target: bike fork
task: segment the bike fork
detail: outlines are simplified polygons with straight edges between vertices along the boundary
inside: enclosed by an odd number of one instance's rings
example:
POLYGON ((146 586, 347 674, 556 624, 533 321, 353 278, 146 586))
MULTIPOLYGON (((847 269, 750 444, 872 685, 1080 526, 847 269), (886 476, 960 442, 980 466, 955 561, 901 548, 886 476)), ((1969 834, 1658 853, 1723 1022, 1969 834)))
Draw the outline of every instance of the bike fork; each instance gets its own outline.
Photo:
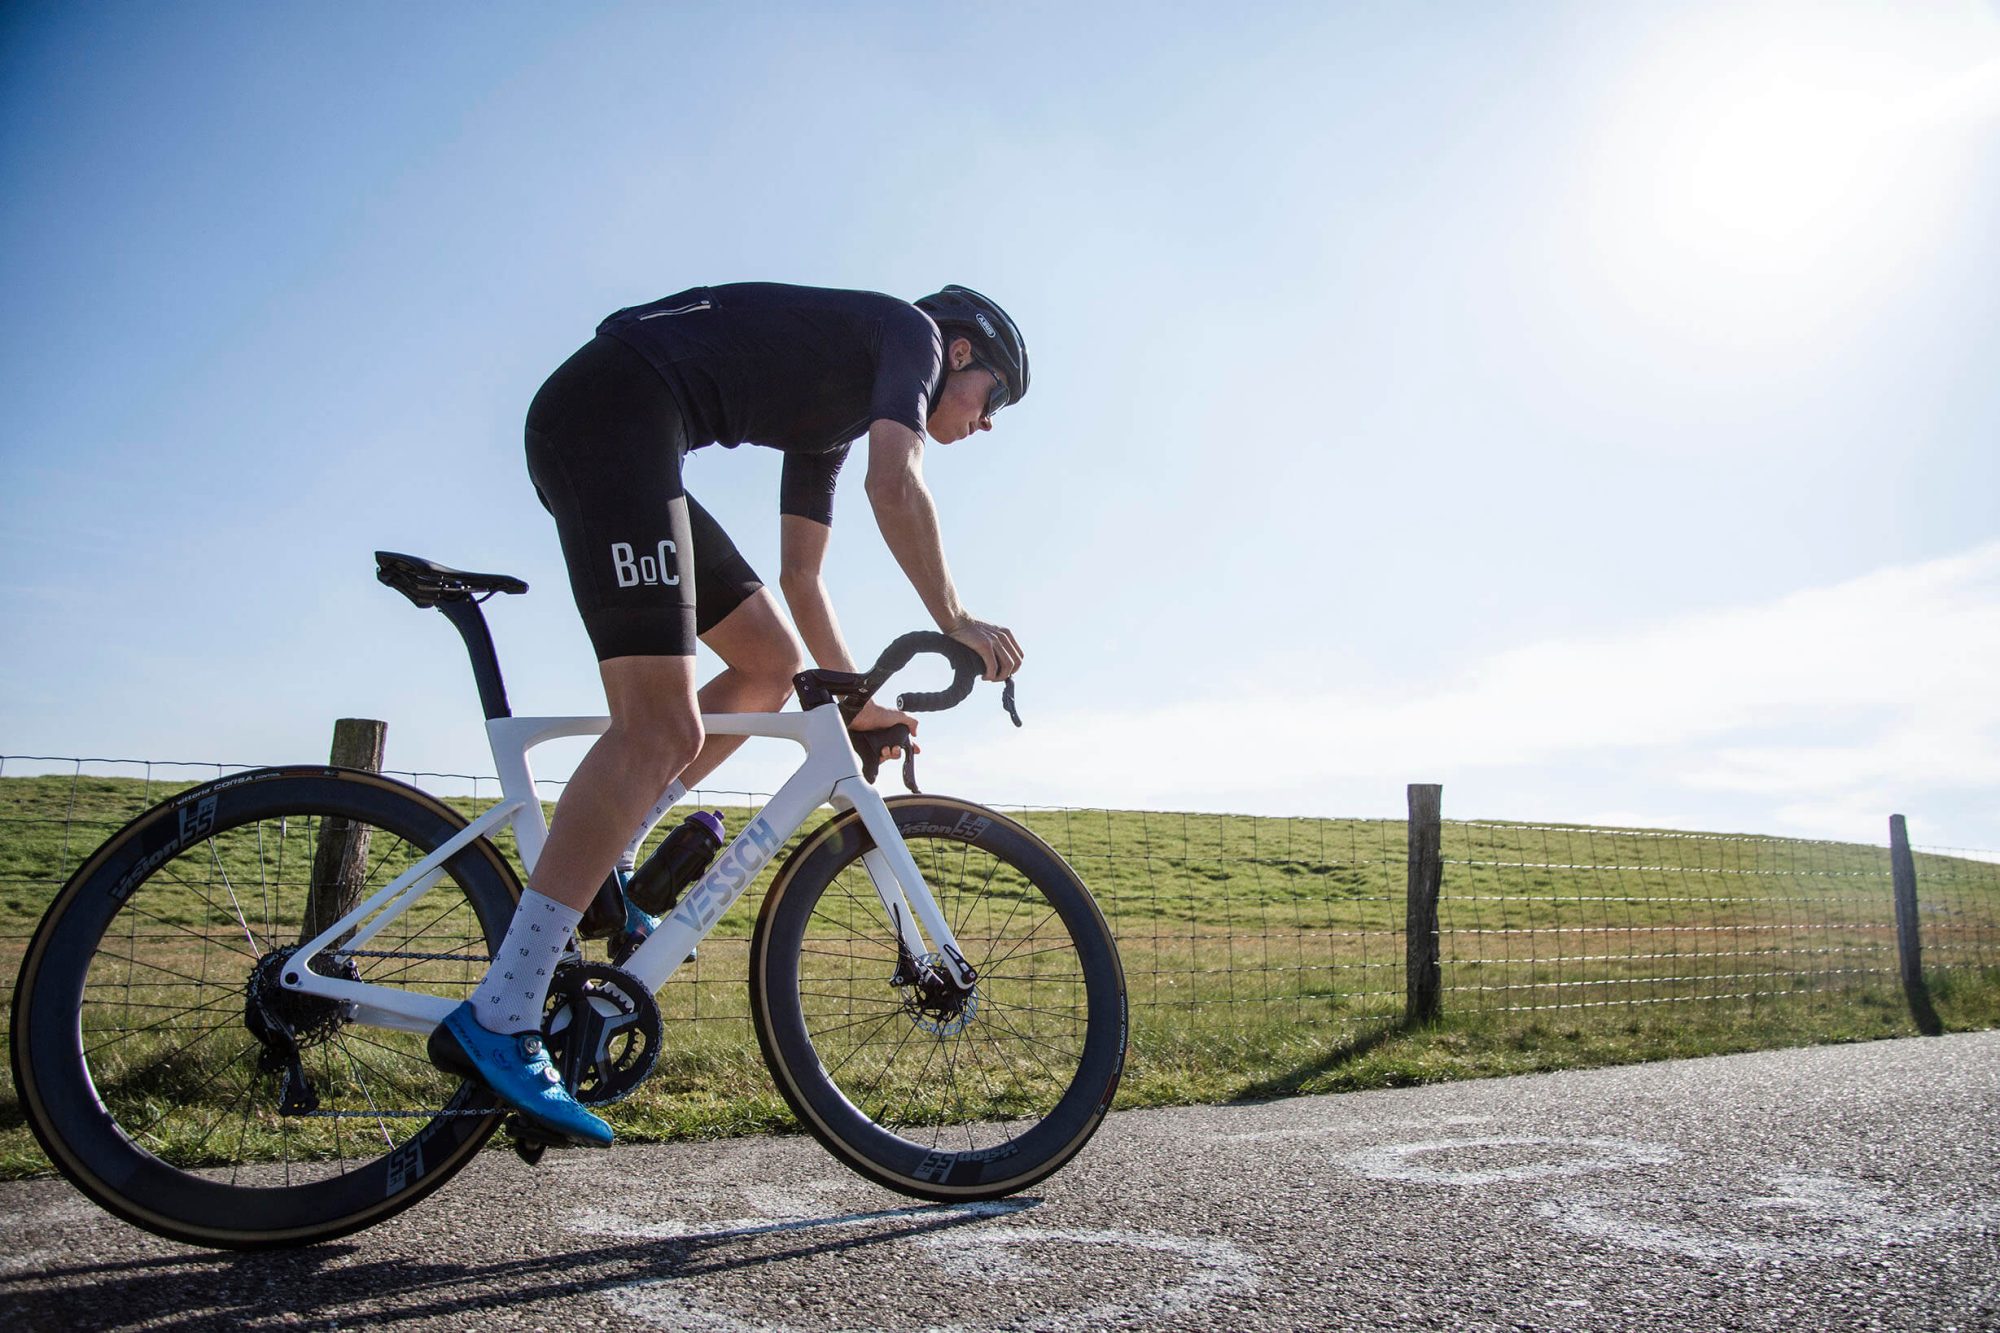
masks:
POLYGON ((834 790, 858 813, 875 846, 863 855, 864 864, 888 917, 897 927, 903 951, 914 961, 933 953, 952 981, 961 989, 970 989, 978 978, 975 970, 965 961, 957 941, 896 826, 893 815, 877 793, 859 777, 842 781, 834 790), (923 936, 927 931, 933 945, 927 946, 923 936))

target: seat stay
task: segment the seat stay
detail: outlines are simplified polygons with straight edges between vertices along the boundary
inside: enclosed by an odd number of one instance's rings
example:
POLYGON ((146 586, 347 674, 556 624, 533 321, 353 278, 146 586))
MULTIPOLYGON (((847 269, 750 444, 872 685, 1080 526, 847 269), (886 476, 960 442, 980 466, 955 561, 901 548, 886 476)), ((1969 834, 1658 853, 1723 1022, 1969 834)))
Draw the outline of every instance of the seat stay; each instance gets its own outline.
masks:
POLYGON ((422 859, 298 949, 283 972, 280 983, 287 989, 357 1005, 355 1021, 426 1034, 456 1006, 457 1001, 423 992, 323 975, 310 965, 329 948, 335 953, 361 949, 388 924, 399 917, 440 882, 451 859, 514 814, 517 802, 508 798, 494 805, 422 859), (354 936, 341 942, 350 930, 354 936))

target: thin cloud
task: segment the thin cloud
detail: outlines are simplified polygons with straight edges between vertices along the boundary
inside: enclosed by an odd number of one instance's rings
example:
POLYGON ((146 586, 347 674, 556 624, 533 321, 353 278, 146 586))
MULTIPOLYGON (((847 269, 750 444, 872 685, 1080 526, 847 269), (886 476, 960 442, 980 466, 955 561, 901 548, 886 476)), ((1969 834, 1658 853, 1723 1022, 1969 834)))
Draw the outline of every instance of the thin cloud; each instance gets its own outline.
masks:
POLYGON ((1501 652, 1445 680, 1404 689, 1366 690, 1309 680, 1149 709, 1043 718, 1035 746, 975 744, 962 763, 988 787, 1098 804, 1246 809, 1250 798, 1292 791, 1288 809, 1324 809, 1312 793, 1351 789, 1358 780, 1387 790, 1414 774, 1461 781, 1533 776, 1584 760, 1630 774, 1630 787, 1591 808, 1682 809, 1690 793, 1722 793, 1777 802, 1794 828, 1851 820, 1854 811, 1886 812, 1893 792, 2000 789, 2000 548, 1998 541, 1951 558, 1884 569, 1843 583, 1646 625, 1619 635, 1555 639, 1501 652))

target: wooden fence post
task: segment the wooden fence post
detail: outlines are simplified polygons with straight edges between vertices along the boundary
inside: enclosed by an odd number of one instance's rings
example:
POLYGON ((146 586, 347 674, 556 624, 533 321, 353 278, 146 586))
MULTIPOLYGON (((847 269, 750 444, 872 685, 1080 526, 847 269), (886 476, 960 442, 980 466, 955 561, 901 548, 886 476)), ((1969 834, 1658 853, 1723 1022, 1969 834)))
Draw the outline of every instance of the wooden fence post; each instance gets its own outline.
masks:
POLYGON ((1942 1034, 1943 1026, 1933 1006, 1922 972, 1916 874, 1904 815, 1894 813, 1890 818, 1890 844, 1901 981, 1914 1022, 1923 1035, 1936 1036, 1942 1034))
MULTIPOLYGON (((311 940, 359 903, 369 856, 369 828, 341 818, 327 817, 322 821, 314 856, 300 943, 311 940)), ((336 720, 329 762, 335 766, 380 773, 386 746, 386 723, 377 720, 345 718, 336 720)))
POLYGON ((1441 975, 1438 903, 1441 884, 1441 784, 1409 784, 1408 789, 1408 881, 1406 903, 1406 1023, 1413 1026, 1431 1023, 1439 1017, 1441 1006, 1441 975))

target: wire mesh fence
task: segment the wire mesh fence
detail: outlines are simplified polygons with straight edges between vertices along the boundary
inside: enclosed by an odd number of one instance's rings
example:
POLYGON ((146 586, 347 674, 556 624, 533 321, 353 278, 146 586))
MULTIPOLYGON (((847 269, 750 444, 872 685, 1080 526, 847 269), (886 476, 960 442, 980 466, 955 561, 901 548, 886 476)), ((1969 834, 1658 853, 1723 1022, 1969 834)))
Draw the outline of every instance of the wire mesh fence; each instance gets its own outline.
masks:
POLYGON ((1448 1010, 1493 1012, 1760 1000, 1815 991, 1896 985, 1897 941, 1888 850, 1862 845, 1747 836, 1446 821, 1444 890, 1440 902, 1440 948, 1448 1010))
MULTIPOLYGON (((1888 850, 1873 845, 1625 829, 1446 820, 1436 943, 1448 1015, 1766 1003, 1789 996, 1895 991, 1897 932, 1888 850)), ((1401 1021, 1406 993, 1405 897, 1407 830, 1404 821, 1288 818, 1023 807, 1012 812, 1073 864, 1096 895, 1122 948, 1136 1047, 1264 1040, 1274 1030, 1320 1029, 1348 1036, 1401 1021)), ((130 819, 181 788, 251 767, 233 763, 0 756, 0 975, 11 978, 39 915, 80 861, 130 819)), ((2000 855, 1927 847, 1916 857, 1925 973, 1938 980, 2000 972, 2000 855)), ((757 909, 782 853, 661 996, 663 1015, 709 1041, 749 1051, 746 961, 757 909)), ((469 816, 499 797, 497 780, 471 774, 391 773, 418 786, 461 793, 448 799, 469 816)), ((710 790, 696 795, 738 828, 767 798, 761 794, 710 790)), ((546 782, 544 800, 560 795, 561 782, 546 782)), ((513 858, 511 833, 494 839, 513 858)))
POLYGON ((1918 909, 1920 940, 1926 972, 1949 976, 2000 970, 2000 850, 1924 847, 1915 849, 1914 863, 1919 887, 1918 909))
POLYGON ((1119 941, 1136 1031, 1245 1025, 1261 1029, 1273 1023, 1354 1026, 1400 1016, 1404 987, 1402 896, 1404 830, 1401 822, 1030 808, 1015 813, 1070 862, 1093 891, 1119 941))

